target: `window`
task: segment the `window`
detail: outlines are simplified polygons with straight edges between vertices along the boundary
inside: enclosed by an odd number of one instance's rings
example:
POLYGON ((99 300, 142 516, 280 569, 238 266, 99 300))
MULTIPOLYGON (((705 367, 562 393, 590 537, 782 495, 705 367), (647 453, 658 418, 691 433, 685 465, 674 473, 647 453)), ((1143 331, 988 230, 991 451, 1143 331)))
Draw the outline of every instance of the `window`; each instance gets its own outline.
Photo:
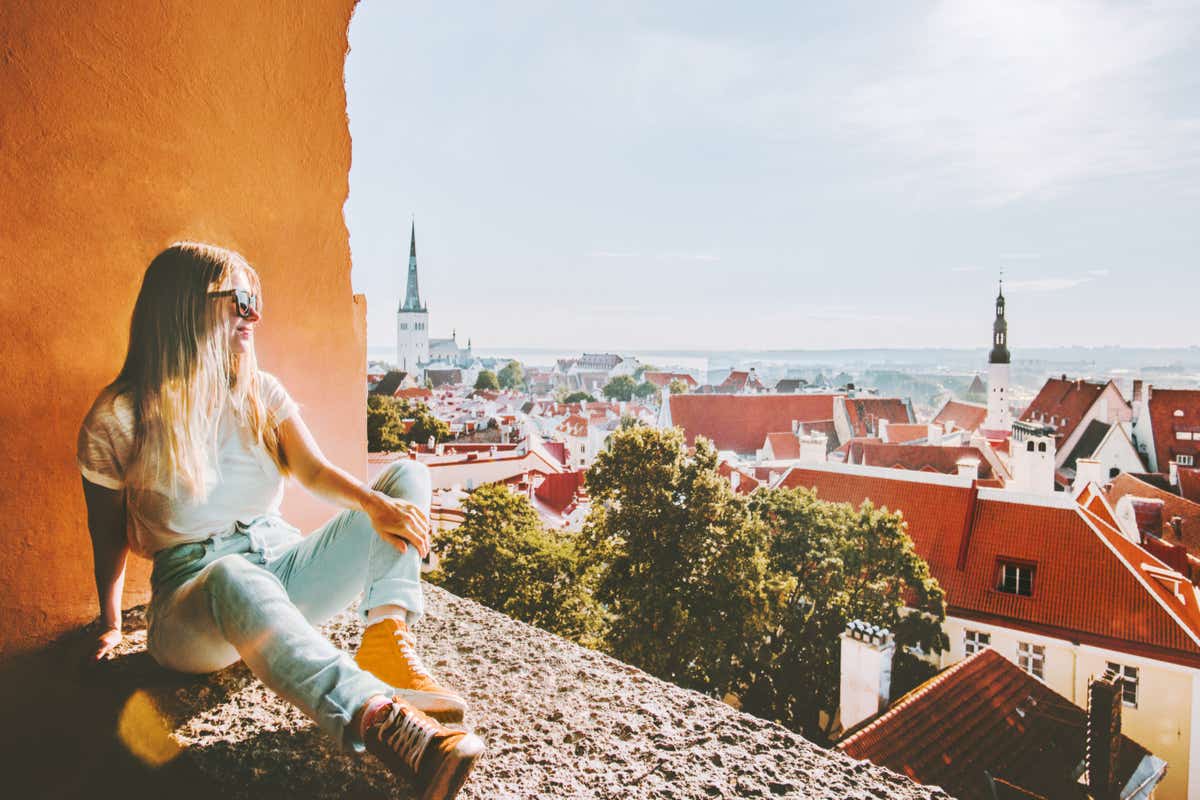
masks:
POLYGON ((1193 437, 1191 432, 1187 431, 1176 431, 1176 439, 1179 440, 1190 441, 1193 437))
POLYGON ((1194 465, 1194 459, 1193 455, 1187 454, 1181 454, 1176 456, 1177 465, 1189 467, 1194 465))
POLYGON ((1175 417, 1182 417, 1184 416, 1184 412, 1180 409, 1176 409, 1173 413, 1174 418, 1175 417))
POLYGON ((1023 596, 1031 596, 1035 569, 1033 565, 1013 562, 1001 562, 996 589, 1001 592, 1023 596))
POLYGON ((1047 446, 1045 442, 1038 442, 1038 452, 1047 452, 1047 446))
POLYGON ((400 323, 400 329, 403 330, 407 330, 408 328, 408 324, 406 323, 400 323))
POLYGON ((1138 683, 1139 677, 1137 667, 1123 666, 1114 662, 1107 662, 1107 672, 1112 674, 1118 678, 1121 684, 1123 704, 1128 707, 1137 708, 1138 683))
POLYGON ((1035 450, 1035 444, 1031 439, 1027 444, 1027 451, 1030 452, 1034 452, 1035 450))
POLYGON ((1045 659, 1045 646, 1024 642, 1018 644, 1018 666, 1029 674, 1039 679, 1043 679, 1045 659))
POLYGON ((977 631, 967 630, 964 635, 964 651, 966 656, 972 655, 982 650, 987 649, 990 645, 990 634, 977 631))

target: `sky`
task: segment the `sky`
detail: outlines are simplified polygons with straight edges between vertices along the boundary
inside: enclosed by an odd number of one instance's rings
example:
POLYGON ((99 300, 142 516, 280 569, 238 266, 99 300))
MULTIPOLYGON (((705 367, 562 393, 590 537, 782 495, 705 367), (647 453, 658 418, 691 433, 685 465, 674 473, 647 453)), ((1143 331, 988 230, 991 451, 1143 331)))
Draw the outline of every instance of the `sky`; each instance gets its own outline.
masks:
POLYGON ((395 312, 404 290, 411 219, 416 221, 421 297, 429 307, 431 336, 470 337, 477 348, 542 347, 571 350, 987 347, 997 278, 1005 276, 1011 347, 1069 345, 1187 346, 1196 344, 1195 307, 1200 285, 1200 2, 953 1, 944 3, 508 2, 497 4, 363 0, 352 18, 346 79, 353 160, 345 216, 350 233, 354 291, 367 294, 369 346, 395 345, 395 312))

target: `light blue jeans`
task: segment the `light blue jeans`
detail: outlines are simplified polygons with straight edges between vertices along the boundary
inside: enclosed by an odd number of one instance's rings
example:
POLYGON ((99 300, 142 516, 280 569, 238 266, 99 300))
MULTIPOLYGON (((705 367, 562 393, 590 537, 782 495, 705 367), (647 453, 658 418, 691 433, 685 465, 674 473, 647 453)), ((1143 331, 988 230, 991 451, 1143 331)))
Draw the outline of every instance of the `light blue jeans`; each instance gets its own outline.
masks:
MULTIPOLYGON (((238 525, 235 533, 161 551, 154 558, 152 597, 148 612, 148 649, 159 665, 187 673, 206 673, 224 668, 241 659, 265 685, 306 713, 345 747, 360 747, 356 734, 347 729, 352 716, 372 695, 392 695, 394 690, 363 669, 315 629, 364 593, 360 614, 378 605, 395 604, 406 608, 410 625, 423 614, 419 556, 412 546, 401 552, 380 538, 363 511, 343 511, 307 538, 277 517, 265 516, 238 525)), ((374 488, 417 505, 428 515, 431 496, 429 471, 422 463, 406 459, 389 466, 375 482, 374 488)))

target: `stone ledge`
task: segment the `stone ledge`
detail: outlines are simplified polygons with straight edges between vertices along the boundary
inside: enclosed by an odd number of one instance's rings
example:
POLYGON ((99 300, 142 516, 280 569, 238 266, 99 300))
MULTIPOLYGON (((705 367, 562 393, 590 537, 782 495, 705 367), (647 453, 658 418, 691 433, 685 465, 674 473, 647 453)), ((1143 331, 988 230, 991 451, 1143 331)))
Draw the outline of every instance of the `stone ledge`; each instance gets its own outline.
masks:
MULTIPOLYGON (((460 795, 461 799, 549 797, 564 798, 945 798, 939 790, 914 784, 905 777, 816 746, 779 725, 737 712, 723 703, 654 678, 630 666, 429 586, 427 615, 417 630, 425 660, 446 683, 462 690, 473 706, 468 721, 488 744, 488 752, 460 795)), ((127 614, 128 632, 119 657, 107 665, 99 684, 62 709, 38 699, 38 681, 64 680, 61 661, 69 642, 49 648, 59 654, 40 671, 33 661, 16 677, 10 667, 0 678, 34 684, 15 708, 39 715, 29 739, 14 742, 15 752, 52 760, 45 769, 18 757, 12 763, 32 770, 25 777, 36 796, 140 796, 250 798, 374 798, 411 796, 411 791, 370 758, 339 753, 310 721, 272 694, 241 665, 199 679, 160 670, 145 653, 139 613, 127 614), (73 726, 69 749, 76 757, 63 766, 85 773, 67 781, 53 770, 63 761, 46 750, 62 746, 63 730, 73 726), (136 741, 143 758, 132 758, 121 741, 136 741), (36 792, 42 780, 50 780, 53 791, 36 792)), ((352 613, 343 613, 322 629, 336 644, 352 652, 362 631, 352 613)), ((3 738, 16 737, 22 712, 17 711, 3 738)))

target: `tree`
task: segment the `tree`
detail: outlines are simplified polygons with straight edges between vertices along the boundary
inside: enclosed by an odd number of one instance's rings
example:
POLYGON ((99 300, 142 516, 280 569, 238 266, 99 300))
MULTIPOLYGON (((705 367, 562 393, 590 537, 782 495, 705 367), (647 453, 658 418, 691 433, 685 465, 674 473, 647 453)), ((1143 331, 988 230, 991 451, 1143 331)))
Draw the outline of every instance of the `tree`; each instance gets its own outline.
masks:
POLYGON ((775 489, 755 492, 750 501, 751 512, 768 530, 769 585, 783 601, 774 605, 767 636, 762 640, 747 685, 744 706, 746 711, 775 719, 817 741, 825 740, 838 705, 840 666, 840 635, 849 621, 859 619, 888 628, 895 634, 897 649, 896 672, 916 681, 922 672, 916 659, 905 651, 906 647, 937 654, 949 644, 940 626, 945 618, 944 594, 924 562, 915 551, 901 515, 864 504, 859 508, 822 501, 807 489, 775 489))
POLYGON ((500 484, 484 484, 469 495, 464 502, 465 519, 458 527, 440 534, 434 541, 441 558, 440 570, 433 577, 448 590, 473 599, 506 614, 589 646, 597 646, 602 639, 605 619, 603 611, 590 596, 589 577, 582 568, 574 535, 546 529, 528 499, 512 492, 500 484))
POLYGON ((671 395, 686 394, 689 390, 689 387, 687 383, 679 378, 676 378, 671 380, 668 386, 671 395))
POLYGON ((593 505, 581 535, 586 543, 584 559, 596 573, 595 596, 612 614, 606 646, 616 656, 665 679, 719 696, 740 683, 747 645, 761 639, 763 622, 767 617, 765 527, 749 514, 746 503, 717 472, 717 453, 709 441, 697 438, 694 454, 689 454, 681 431, 622 424, 587 473, 587 487, 593 505))
POLYGON ((635 381, 639 381, 643 380, 645 372, 650 371, 658 371, 655 366, 648 364, 640 364, 635 370, 633 374, 635 381))
POLYGON ((435 441, 443 441, 449 437, 449 426, 433 414, 427 405, 421 402, 381 395, 369 395, 367 402, 368 452, 384 452, 408 449, 411 444, 424 444, 432 437, 435 441))
POLYGON ((499 372, 497 376, 500 389, 522 390, 525 385, 523 366, 517 360, 510 360, 499 372))
POLYGON ((603 388, 602 392, 604 396, 610 400, 619 401, 628 401, 632 399, 637 384, 632 377, 625 375, 612 378, 603 388))
POLYGON ((595 402, 596 398, 587 392, 577 391, 565 395, 562 402, 569 404, 584 402, 595 402))
POLYGON ((634 390, 634 396, 640 399, 647 399, 658 395, 658 387, 648 381, 644 381, 636 386, 634 390))
POLYGON ((474 389, 479 390, 499 390, 500 386, 495 372, 485 369, 480 372, 475 383, 474 389))

